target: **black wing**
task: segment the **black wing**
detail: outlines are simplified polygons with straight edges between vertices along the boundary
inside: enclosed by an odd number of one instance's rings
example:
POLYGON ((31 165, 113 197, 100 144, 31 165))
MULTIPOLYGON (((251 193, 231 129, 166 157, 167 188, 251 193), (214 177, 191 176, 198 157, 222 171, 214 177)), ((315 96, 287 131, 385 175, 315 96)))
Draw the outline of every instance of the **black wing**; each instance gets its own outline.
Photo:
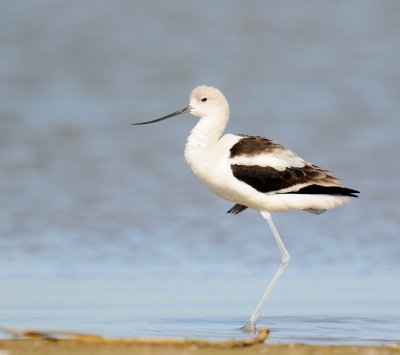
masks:
POLYGON ((335 178, 331 176, 324 170, 318 167, 312 165, 301 168, 288 168, 283 171, 279 171, 270 167, 239 165, 231 165, 232 172, 235 177, 251 186, 257 190, 264 193, 273 192, 277 192, 298 185, 308 184, 294 191, 283 192, 281 193, 316 194, 324 194, 357 197, 355 194, 360 192, 359 191, 338 185, 335 178))
MULTIPOLYGON (((359 191, 347 188, 341 185, 339 181, 326 170, 305 161, 283 146, 276 142, 263 137, 242 135, 243 138, 230 148, 230 157, 232 160, 231 168, 234 177, 243 182, 249 185, 258 191, 264 193, 316 194, 334 195, 355 197, 359 191), (270 154, 282 161, 283 167, 287 166, 284 171, 280 167, 253 165, 242 163, 246 159, 270 154)), ((227 213, 231 213, 238 214, 248 207, 237 204, 230 209, 227 213)))
POLYGON ((249 207, 243 206, 245 205, 235 204, 235 205, 225 213, 229 214, 227 213, 234 214, 238 214, 242 212, 248 208, 249 207))

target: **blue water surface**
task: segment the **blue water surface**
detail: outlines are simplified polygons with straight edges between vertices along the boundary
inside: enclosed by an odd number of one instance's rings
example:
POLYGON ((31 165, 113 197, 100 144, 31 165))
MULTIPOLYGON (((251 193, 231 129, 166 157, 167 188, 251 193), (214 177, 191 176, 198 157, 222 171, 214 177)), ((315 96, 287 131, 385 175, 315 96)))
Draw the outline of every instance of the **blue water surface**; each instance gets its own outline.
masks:
POLYGON ((221 2, 172 2, 88 1, 5 1, 0 12, 0 251, 0 325, 5 327, 89 332, 112 336, 189 337, 215 339, 249 336, 238 330, 248 319, 279 263, 279 252, 264 220, 256 212, 248 210, 237 216, 224 215, 233 204, 217 199, 194 177, 182 158, 185 140, 196 120, 189 115, 147 127, 133 127, 131 123, 157 118, 185 106, 191 89, 201 83, 219 87, 231 102, 230 132, 262 135, 279 141, 306 159, 333 171, 348 186, 362 191, 360 197, 349 205, 318 216, 300 211, 272 216, 293 258, 263 311, 260 325, 271 329, 270 342, 385 344, 400 342, 400 226, 399 183, 400 127, 398 17, 400 5, 397 1, 307 2, 287 1, 221 2))

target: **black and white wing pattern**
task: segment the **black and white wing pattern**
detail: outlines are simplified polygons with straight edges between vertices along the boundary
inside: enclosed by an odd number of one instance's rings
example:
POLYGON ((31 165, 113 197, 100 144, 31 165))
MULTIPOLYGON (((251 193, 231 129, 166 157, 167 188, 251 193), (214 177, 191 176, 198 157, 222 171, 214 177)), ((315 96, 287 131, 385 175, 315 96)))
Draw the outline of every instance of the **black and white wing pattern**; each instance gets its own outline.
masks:
MULTIPOLYGON (((257 136, 248 136, 242 135, 242 139, 232 146, 230 150, 230 163, 233 175, 237 179, 251 186, 259 192, 270 194, 318 194, 348 196, 355 197, 358 191, 347 188, 340 184, 339 180, 333 176, 326 170, 307 162, 280 144, 272 140, 257 136)), ((237 214, 246 209, 246 206, 238 205, 234 205, 227 213, 237 214)))

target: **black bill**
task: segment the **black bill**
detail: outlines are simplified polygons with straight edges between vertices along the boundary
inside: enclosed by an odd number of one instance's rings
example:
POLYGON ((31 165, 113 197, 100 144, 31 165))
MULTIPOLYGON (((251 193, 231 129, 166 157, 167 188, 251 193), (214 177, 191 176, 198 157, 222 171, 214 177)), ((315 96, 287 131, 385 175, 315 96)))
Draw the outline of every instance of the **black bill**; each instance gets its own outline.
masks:
POLYGON ((181 114, 190 112, 192 108, 191 106, 187 106, 187 107, 160 118, 154 120, 143 122, 137 123, 132 124, 134 125, 141 125, 153 123, 168 119, 181 114))

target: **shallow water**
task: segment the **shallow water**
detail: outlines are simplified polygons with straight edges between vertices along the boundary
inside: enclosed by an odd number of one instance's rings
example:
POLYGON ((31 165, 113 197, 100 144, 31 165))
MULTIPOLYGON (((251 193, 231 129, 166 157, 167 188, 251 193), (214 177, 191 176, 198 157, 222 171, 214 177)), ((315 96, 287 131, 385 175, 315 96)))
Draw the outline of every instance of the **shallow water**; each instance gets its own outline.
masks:
POLYGON ((231 205, 214 197, 192 174, 182 159, 183 144, 195 120, 189 116, 147 127, 131 127, 131 123, 158 117, 185 106, 190 89, 203 82, 220 87, 231 102, 230 132, 260 134, 278 140, 309 160, 333 171, 350 187, 361 190, 361 197, 348 206, 317 216, 301 212, 273 215, 293 259, 265 308, 260 324, 271 328, 271 342, 349 343, 378 344, 400 341, 400 272, 398 154, 400 149, 398 16, 400 6, 396 1, 310 2, 308 8, 297 2, 255 2, 250 5, 225 1, 193 3, 174 1, 165 6, 151 1, 139 7, 128 1, 75 3, 43 1, 5 2, 0 15, 0 42, 2 57, 0 64, 0 191, 1 197, 0 220, 0 326, 73 330, 117 336, 174 336, 220 338, 244 335, 237 329, 246 322, 279 262, 279 253, 265 222, 252 210, 237 216, 224 215, 231 205))

